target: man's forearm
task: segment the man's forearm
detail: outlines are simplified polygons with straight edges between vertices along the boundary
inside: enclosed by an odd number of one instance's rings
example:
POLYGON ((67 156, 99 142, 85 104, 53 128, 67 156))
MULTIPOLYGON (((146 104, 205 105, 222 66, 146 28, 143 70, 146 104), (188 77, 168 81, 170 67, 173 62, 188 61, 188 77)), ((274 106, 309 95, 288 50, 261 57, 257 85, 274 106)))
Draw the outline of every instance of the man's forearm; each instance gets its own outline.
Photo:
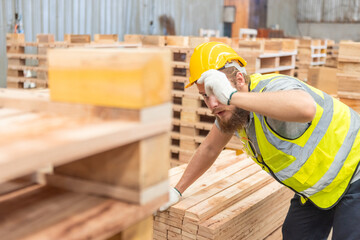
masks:
POLYGON ((177 185, 175 186, 177 190, 178 190, 182 193, 195 181, 213 164, 219 154, 220 154, 221 150, 217 152, 215 151, 210 151, 205 147, 204 146, 200 146, 189 163, 183 175, 177 185))
POLYGON ((262 93, 258 93, 240 92, 233 94, 230 104, 251 112, 255 112, 268 117, 279 120, 283 121, 302 122, 310 122, 315 115, 316 109, 315 103, 309 94, 303 91, 299 90, 294 90, 290 91, 268 92, 262 93))

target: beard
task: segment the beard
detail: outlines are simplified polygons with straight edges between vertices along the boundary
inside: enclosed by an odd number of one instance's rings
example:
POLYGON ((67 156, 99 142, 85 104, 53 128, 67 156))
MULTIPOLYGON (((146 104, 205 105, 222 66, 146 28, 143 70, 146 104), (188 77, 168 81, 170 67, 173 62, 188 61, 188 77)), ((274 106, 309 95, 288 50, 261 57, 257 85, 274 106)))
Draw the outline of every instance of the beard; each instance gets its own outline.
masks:
POLYGON ((246 127, 249 117, 249 112, 245 110, 238 108, 236 108, 232 114, 232 116, 227 120, 221 120, 217 115, 216 118, 219 124, 221 131, 225 133, 234 133, 237 129, 246 127))

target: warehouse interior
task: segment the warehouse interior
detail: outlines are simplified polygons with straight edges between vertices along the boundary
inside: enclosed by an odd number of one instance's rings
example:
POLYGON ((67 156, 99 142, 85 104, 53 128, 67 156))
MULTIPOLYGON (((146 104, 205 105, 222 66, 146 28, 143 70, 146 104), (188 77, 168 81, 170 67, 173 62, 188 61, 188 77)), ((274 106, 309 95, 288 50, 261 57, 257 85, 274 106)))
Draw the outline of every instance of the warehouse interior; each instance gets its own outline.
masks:
MULTIPOLYGON (((284 227, 293 206, 294 191, 304 204, 335 212, 344 196, 360 177, 358 168, 360 140, 360 0, 172 0, 0 0, 0 133, 3 137, 0 146, 0 234, 6 239, 194 240, 260 239, 267 240, 292 239, 284 227), (246 113, 246 123, 233 126, 225 121, 228 111, 233 119, 239 109, 246 113), (280 135, 267 118, 278 121, 284 126, 280 135), (236 81, 231 79, 226 71, 229 66, 237 69, 236 81), (308 124, 297 137, 291 138, 284 133, 300 131, 302 124, 308 124), (285 90, 293 91, 287 99, 275 94, 285 90), (270 98, 245 98, 253 92, 270 98), (270 85, 278 78, 290 84, 270 85), (222 86, 219 80, 227 79, 230 84, 222 86), (299 89, 307 93, 297 95, 299 89), (298 165, 297 158, 305 161, 298 165), (273 109, 280 104, 279 112, 273 109), (219 142, 219 147, 210 146, 219 142)), ((339 231, 334 219, 320 239, 359 239, 339 231)))

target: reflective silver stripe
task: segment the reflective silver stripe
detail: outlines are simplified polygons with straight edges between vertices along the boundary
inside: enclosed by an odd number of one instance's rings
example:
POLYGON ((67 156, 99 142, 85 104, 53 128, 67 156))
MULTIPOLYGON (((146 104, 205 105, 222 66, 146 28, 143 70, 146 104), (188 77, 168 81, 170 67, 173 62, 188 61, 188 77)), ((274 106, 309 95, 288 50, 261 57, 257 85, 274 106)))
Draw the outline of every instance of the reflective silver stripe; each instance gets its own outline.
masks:
POLYGON ((349 131, 348 132, 343 143, 335 157, 333 162, 328 170, 321 178, 318 182, 311 187, 301 192, 302 193, 307 196, 311 196, 327 187, 335 178, 338 174, 342 167, 354 143, 360 128, 360 120, 358 114, 353 110, 349 108, 351 114, 349 131))
POLYGON ((284 169, 275 174, 277 178, 281 181, 283 181, 293 176, 304 164, 311 155, 326 132, 332 120, 333 114, 333 100, 329 95, 325 94, 323 99, 309 88, 306 85, 302 84, 305 88, 307 92, 312 95, 319 106, 323 105, 324 111, 319 122, 322 124, 318 124, 309 138, 304 147, 298 145, 290 142, 281 140, 277 136, 273 135, 266 125, 265 122, 264 117, 256 113, 256 115, 260 120, 263 129, 268 142, 281 151, 296 158, 294 162, 284 169))
POLYGON ((287 78, 287 76, 283 76, 281 75, 279 76, 273 77, 265 80, 261 80, 251 92, 258 92, 263 88, 271 81, 274 79, 279 78, 287 78))

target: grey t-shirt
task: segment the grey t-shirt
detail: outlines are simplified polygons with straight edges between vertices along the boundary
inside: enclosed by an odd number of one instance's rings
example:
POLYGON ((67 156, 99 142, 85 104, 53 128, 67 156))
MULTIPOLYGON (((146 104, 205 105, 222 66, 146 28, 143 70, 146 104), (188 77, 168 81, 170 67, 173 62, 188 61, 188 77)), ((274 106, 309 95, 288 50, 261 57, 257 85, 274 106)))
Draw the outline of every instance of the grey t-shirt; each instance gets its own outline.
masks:
MULTIPOLYGON (((269 118, 266 118, 266 120, 271 129, 279 135, 287 139, 295 139, 301 136, 306 130, 310 126, 310 122, 308 123, 292 122, 287 122, 269 118)), ((279 79, 271 82, 264 88, 263 92, 270 92, 292 90, 305 90, 301 84, 296 79, 288 78, 279 79)), ((248 137, 253 144, 257 153, 257 154, 261 155, 259 149, 256 139, 253 116, 251 112, 249 122, 246 128, 246 132, 248 137)), ((351 182, 352 183, 360 179, 360 166, 356 172, 351 182)), ((219 122, 215 121, 216 126, 220 129, 219 122)))

